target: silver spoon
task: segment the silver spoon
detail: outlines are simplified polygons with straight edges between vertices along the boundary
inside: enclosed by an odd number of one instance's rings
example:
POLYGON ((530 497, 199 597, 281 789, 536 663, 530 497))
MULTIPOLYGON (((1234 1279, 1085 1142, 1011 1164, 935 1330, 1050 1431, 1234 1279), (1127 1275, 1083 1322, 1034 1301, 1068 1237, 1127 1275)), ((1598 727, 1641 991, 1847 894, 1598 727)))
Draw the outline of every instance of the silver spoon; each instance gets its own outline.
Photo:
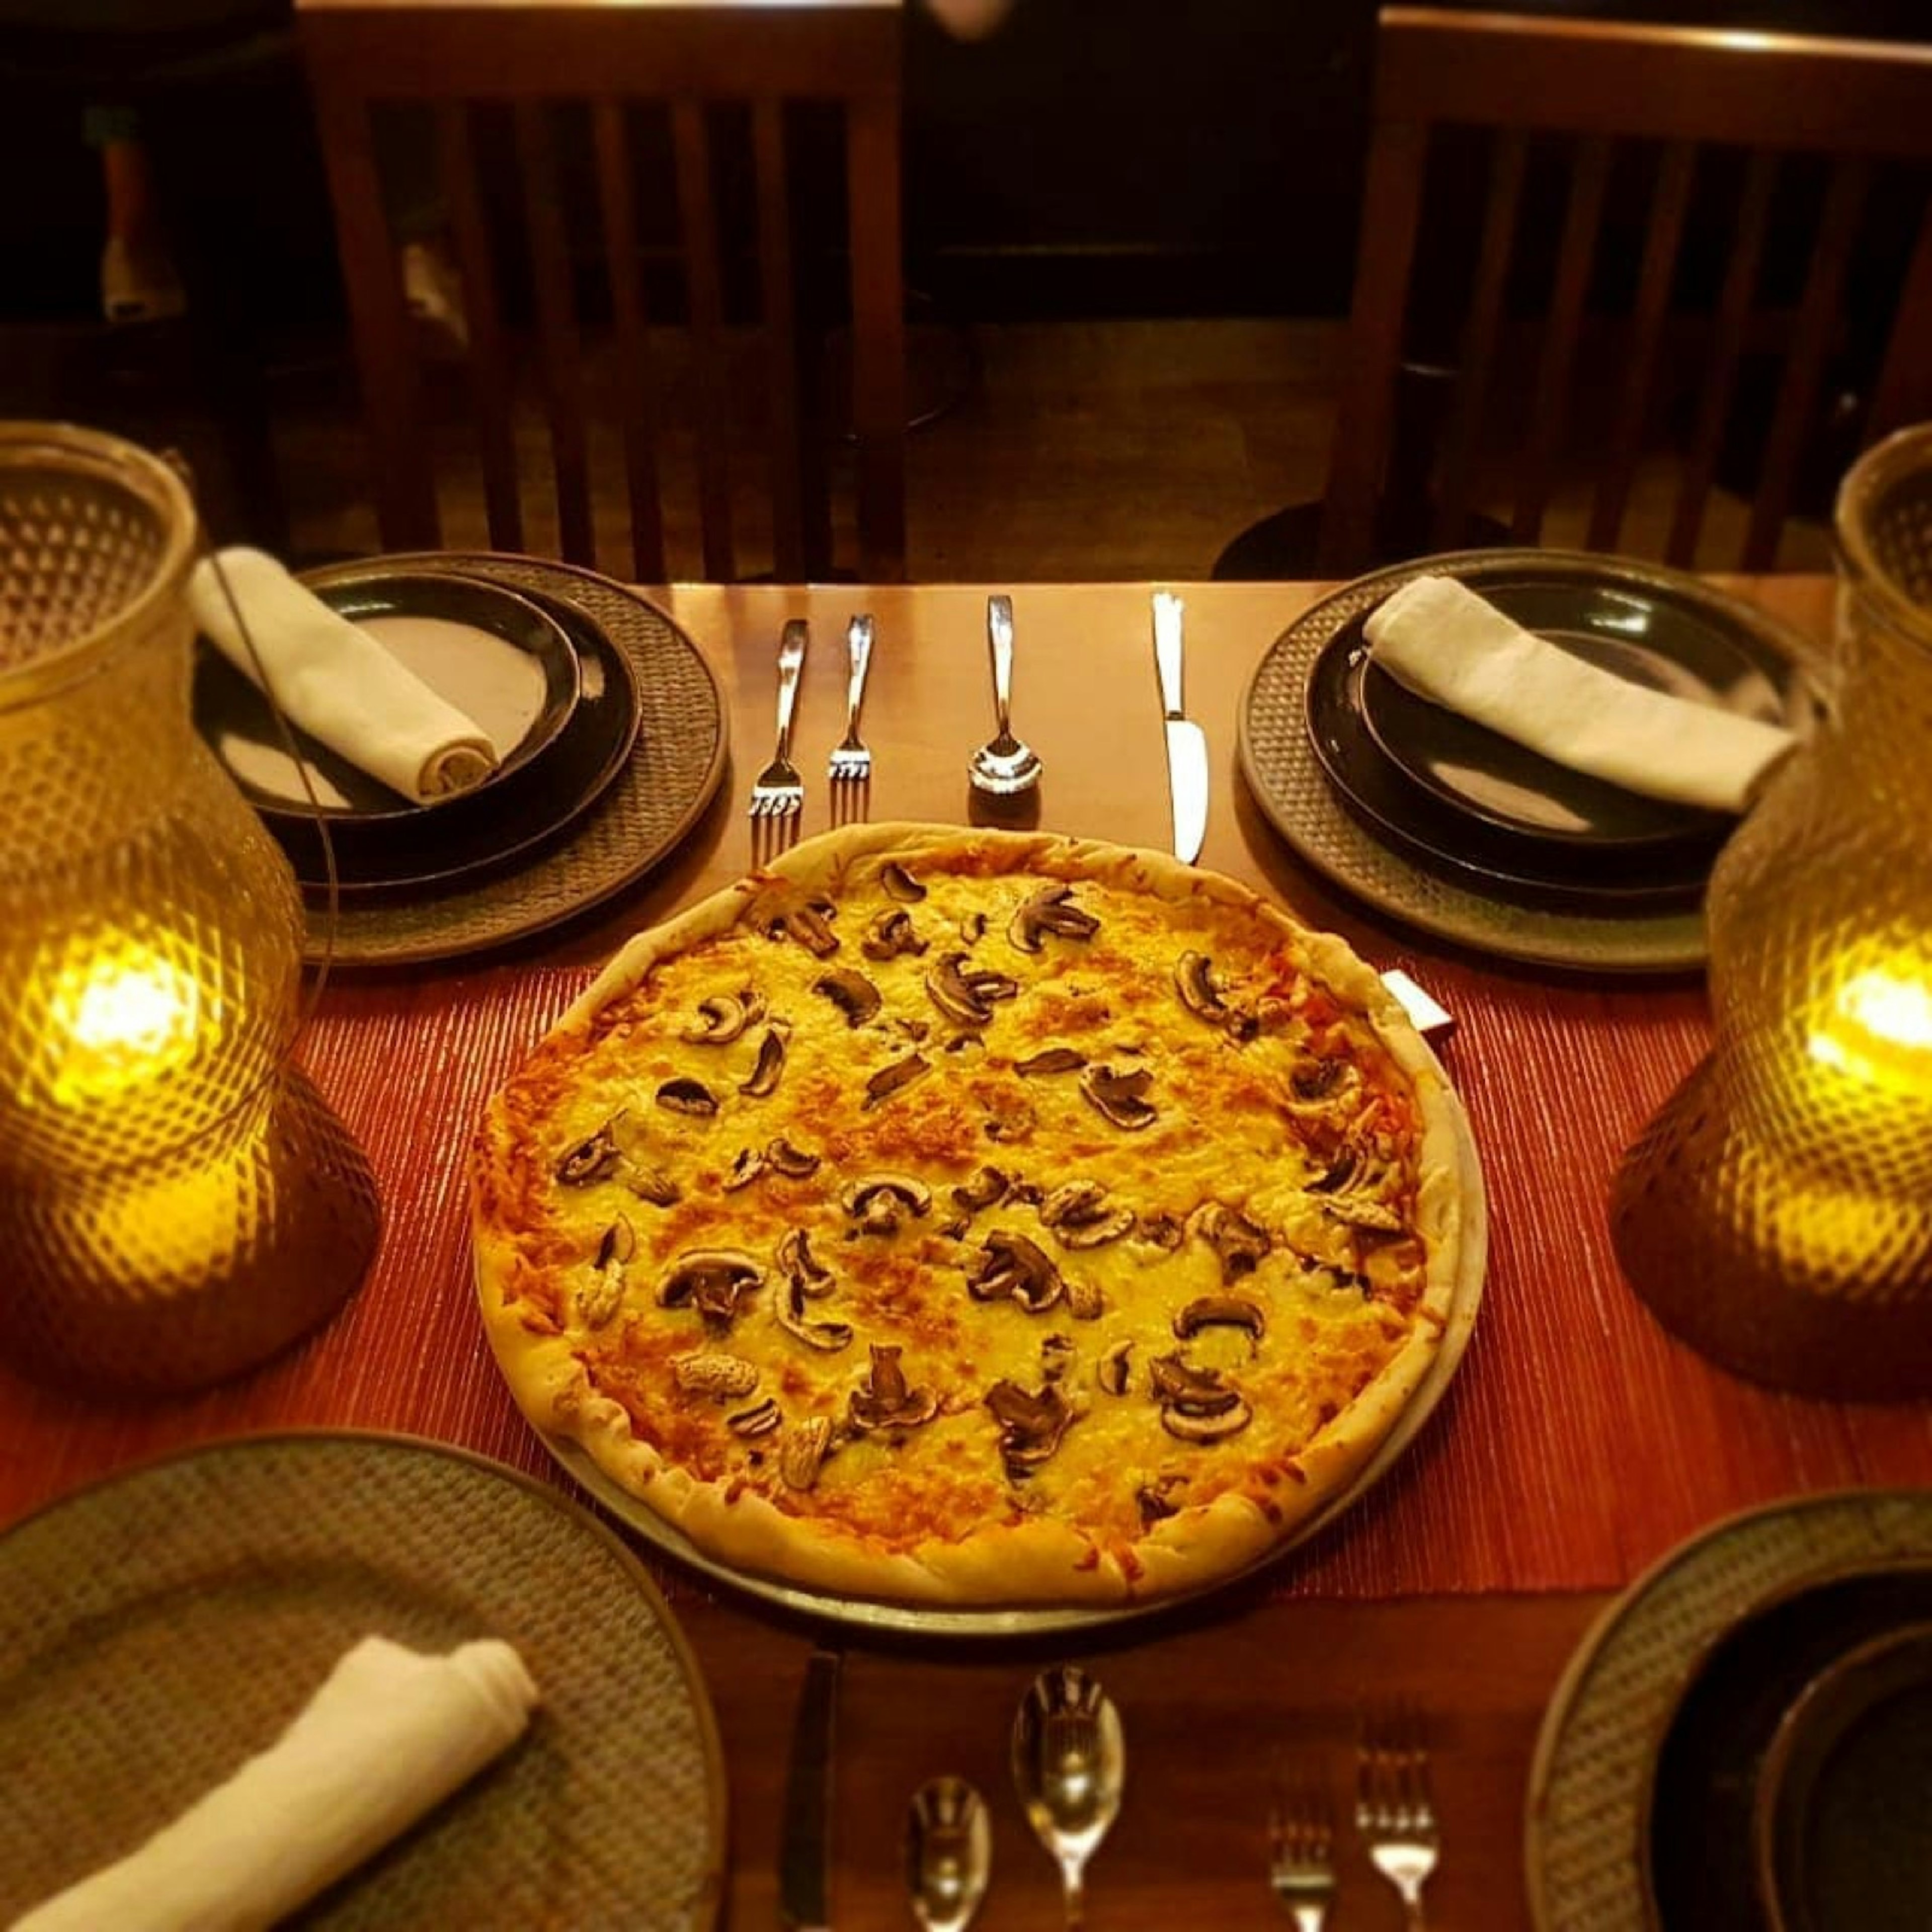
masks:
POLYGON ((992 660, 998 730, 996 737, 976 751, 968 766, 971 782, 976 788, 994 795, 1010 796, 1030 789, 1039 780, 1044 768, 1037 754, 1012 734, 1010 721, 1013 645, 1011 599, 1004 595, 990 597, 988 604, 988 635, 992 660))
POLYGON ((1012 1762, 1017 1791, 1035 1834, 1061 1865, 1067 1932, 1076 1932, 1082 1921, 1084 1867, 1112 1824, 1120 1807, 1124 1781, 1124 1745, 1118 1714, 1096 1681, 1076 1666, 1059 1666, 1043 1672, 1029 1689, 1016 1720, 1012 1740, 1012 1762))
POLYGON ((963 1778, 947 1775, 934 1778, 920 1787, 911 1802, 906 1840, 907 1875, 914 1917, 926 1932, 965 1932, 976 1916, 987 1885, 991 1864, 991 1829, 985 1805, 975 1787, 963 1778))

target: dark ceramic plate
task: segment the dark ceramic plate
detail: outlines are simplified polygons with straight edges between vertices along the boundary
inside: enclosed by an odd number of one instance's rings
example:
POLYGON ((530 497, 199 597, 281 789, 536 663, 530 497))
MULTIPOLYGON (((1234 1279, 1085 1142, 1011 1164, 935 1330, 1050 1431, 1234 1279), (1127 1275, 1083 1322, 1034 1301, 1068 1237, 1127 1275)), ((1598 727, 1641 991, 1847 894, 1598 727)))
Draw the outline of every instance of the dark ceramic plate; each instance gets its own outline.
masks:
POLYGON ((1760 1784, 1756 1852, 1760 1886, 1777 1932, 1922 1932, 1932 1924, 1932 1623, 1887 1632, 1840 1656, 1807 1687, 1774 1735, 1760 1784))
POLYGON ((193 696, 196 724, 250 802, 268 822, 290 817, 311 826, 317 808, 334 823, 398 824, 429 813, 466 809, 484 793, 508 780, 555 742, 569 722, 580 694, 580 655, 556 619, 528 596, 477 578, 380 572, 364 566, 362 573, 309 586, 335 611, 367 629, 428 684, 475 720, 498 749, 500 764, 484 784, 443 797, 413 802, 304 734, 295 734, 316 795, 313 806, 274 716, 260 692, 216 651, 204 645, 198 654, 193 696))
POLYGON ((1811 1687, 1870 1645, 1932 1622, 1932 1570, 1914 1568, 1864 1573, 1820 1584, 1769 1605, 1734 1627, 1706 1654, 1678 1704, 1658 1750, 1648 1808, 1648 1873, 1658 1923, 1669 1932, 1768 1932, 1782 1910, 1792 1932, 1890 1932, 1894 1926, 1926 1927, 1932 1843, 1924 1834, 1932 1808, 1932 1724, 1913 1735, 1932 1706, 1932 1652, 1920 1651, 1926 1669, 1866 1711, 1876 1721, 1834 1740, 1827 1724, 1779 1783, 1776 1802, 1814 1853, 1804 1892, 1770 1902, 1760 1882, 1757 1822, 1779 1735, 1811 1687), (1916 1791, 1898 1791, 1890 1804, 1854 1816, 1846 1808, 1886 1764, 1921 1780, 1916 1791), (1910 1864, 1916 1876, 1899 1878, 1894 1864, 1910 1864))
MULTIPOLYGON (((574 662, 578 695, 556 739, 542 752, 441 809, 371 818, 336 817, 328 824, 340 890, 346 894, 378 894, 464 881, 504 866, 553 840, 596 803, 631 757, 638 734, 640 704, 631 662, 589 615, 561 598, 526 588, 517 592, 565 636, 574 662)), ((286 814, 264 814, 304 888, 320 894, 328 883, 320 831, 313 819, 286 814)), ((334 586, 316 583, 319 594, 331 595, 334 586)))
MULTIPOLYGON (((1560 766, 1407 691, 1370 662, 1364 610, 1341 627, 1318 655, 1306 688, 1310 739, 1329 782, 1358 818, 1408 854, 1503 895, 1582 903, 1664 902, 1695 898, 1733 819, 1646 797, 1560 766)), ((1594 579, 1572 563, 1525 564, 1519 556, 1460 572, 1472 588, 1520 623, 1591 662, 1651 688, 1796 728, 1808 722, 1812 700, 1797 665, 1703 586, 1594 579)))

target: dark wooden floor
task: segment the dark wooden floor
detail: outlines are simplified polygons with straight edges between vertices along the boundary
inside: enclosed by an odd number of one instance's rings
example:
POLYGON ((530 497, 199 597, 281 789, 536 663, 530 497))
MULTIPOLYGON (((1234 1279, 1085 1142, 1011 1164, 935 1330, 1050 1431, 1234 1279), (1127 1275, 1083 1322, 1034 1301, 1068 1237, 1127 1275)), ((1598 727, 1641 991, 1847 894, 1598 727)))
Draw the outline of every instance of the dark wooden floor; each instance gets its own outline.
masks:
MULTIPOLYGON (((910 574, 918 580, 986 581, 1200 579, 1244 527, 1280 508, 1320 496, 1344 342, 1341 324, 1325 321, 1234 319, 1034 322, 914 332, 914 388, 920 405, 944 406, 909 440, 910 574)), ((278 383, 278 438, 298 556, 309 560, 376 548, 364 454, 346 370, 326 359, 304 380, 278 383)), ((430 386, 449 403, 436 430, 445 461, 444 541, 450 548, 487 544, 488 534, 452 380, 430 386)), ((593 434, 592 454, 602 568, 628 575, 621 452, 608 420, 593 434)), ((1622 547, 1639 555, 1660 553, 1676 472, 1662 453, 1640 476, 1622 547)), ((667 512, 674 576, 699 575, 688 446, 673 422, 666 470, 676 489, 667 512)), ((535 408, 519 426, 530 549, 550 550, 556 536, 542 488, 548 452, 535 408)), ((1742 538, 1743 505, 1722 493, 1713 503, 1699 561, 1706 568, 1731 567, 1742 538)), ((1561 490, 1545 526, 1546 544, 1580 542, 1588 496, 1575 482, 1561 490)), ((1792 524, 1779 561, 1784 568, 1828 568, 1828 542, 1821 526, 1792 524)), ((757 568, 758 511, 748 470, 744 514, 748 570, 757 568)))

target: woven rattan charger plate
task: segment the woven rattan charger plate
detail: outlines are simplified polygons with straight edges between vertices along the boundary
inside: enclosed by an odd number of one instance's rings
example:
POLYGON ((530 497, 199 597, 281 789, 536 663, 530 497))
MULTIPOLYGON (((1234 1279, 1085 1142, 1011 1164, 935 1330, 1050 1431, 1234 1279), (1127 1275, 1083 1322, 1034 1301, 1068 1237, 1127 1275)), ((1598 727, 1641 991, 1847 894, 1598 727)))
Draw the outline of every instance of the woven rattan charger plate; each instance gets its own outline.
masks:
POLYGON ((1239 716, 1239 756, 1243 773, 1264 816, 1300 857, 1367 903, 1419 928, 1491 956, 1595 970, 1663 972, 1696 969, 1707 956, 1703 914, 1697 907, 1607 912, 1535 908, 1483 895, 1415 865, 1380 842, 1341 804, 1322 769, 1307 730, 1304 700, 1310 671, 1322 649, 1344 627, 1410 578, 1430 573, 1480 581, 1485 574, 1531 568, 1551 576, 1570 573, 1592 584, 1700 605, 1717 622, 1775 640, 1780 652, 1802 664, 1811 654, 1804 640, 1772 619, 1688 576, 1618 558, 1557 550, 1505 550, 1456 553, 1394 566, 1353 581, 1312 606, 1270 647, 1252 679, 1239 716))
POLYGON ((1526 1876, 1534 1921, 1540 1932, 1655 1932, 1643 1865, 1652 1768, 1688 1680, 1709 1649, 1744 1618, 1809 1585, 1855 1572, 1932 1562, 1932 1491, 1864 1491, 1796 1499, 1727 1520, 1673 1551, 1613 1604, 1574 1656, 1546 1713, 1530 1775, 1526 1829, 1526 1876))
POLYGON ((454 886, 391 898, 341 900, 335 918, 332 947, 326 947, 328 910, 311 903, 308 956, 342 966, 399 964, 458 956, 508 944, 554 926, 627 887, 670 855, 705 810, 723 776, 728 749, 728 717, 714 675, 692 640, 664 614, 628 588, 589 571, 549 560, 495 554, 403 553, 344 566, 342 574, 367 575, 374 560, 400 573, 440 572, 485 578, 546 593, 584 610, 628 661, 635 675, 640 713, 638 744, 628 761, 599 799, 556 840, 503 870, 454 886))
POLYGON ((688 1932, 715 1924, 722 1887, 726 1791, 716 1727, 695 1663, 654 1584, 613 1532, 544 1484, 465 1451, 402 1436, 327 1432, 247 1438, 202 1448, 94 1485, 25 1520, 0 1540, 0 1762, 15 1768, 0 1814, 0 1922, 134 1846, 278 1735, 346 1648, 372 1632, 426 1651, 494 1635, 519 1650, 542 1694, 530 1732, 504 1756, 298 1917, 304 1928, 620 1928, 688 1932))

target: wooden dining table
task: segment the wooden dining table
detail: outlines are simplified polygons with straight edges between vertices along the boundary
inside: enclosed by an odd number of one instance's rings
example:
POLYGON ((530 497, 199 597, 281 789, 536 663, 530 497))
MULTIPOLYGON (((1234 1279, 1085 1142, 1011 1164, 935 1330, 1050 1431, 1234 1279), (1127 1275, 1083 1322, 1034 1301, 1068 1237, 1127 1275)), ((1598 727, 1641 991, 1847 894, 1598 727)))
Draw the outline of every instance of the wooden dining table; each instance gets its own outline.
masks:
MULTIPOLYGON (((1088 1870, 1088 1923, 1099 1932, 1286 1923, 1268 1882, 1267 1814, 1276 1772, 1350 1800, 1362 1714, 1405 1702, 1426 1716, 1442 1841, 1429 1922, 1498 1932, 1532 1923, 1524 1876, 1526 1795, 1539 1725, 1568 1658, 1613 1598, 1682 1539, 1735 1510, 1802 1492, 1932 1482, 1932 1407, 1835 1405, 1756 1388, 1718 1371, 1661 1330, 1619 1276, 1604 1204, 1619 1154, 1708 1045, 1711 1019, 1702 978, 1558 970, 1483 956, 1430 938, 1333 887, 1297 858, 1244 784, 1236 752, 1244 692, 1261 656, 1324 586, 1174 584, 1187 607, 1187 709, 1207 729, 1214 788, 1202 866, 1246 882, 1313 924, 1341 932, 1377 969, 1402 968, 1456 1018, 1439 1052, 1468 1108, 1488 1192, 1489 1269, 1472 1342, 1445 1397, 1390 1474, 1330 1526, 1255 1574, 1156 1614, 1042 1636, 946 1637, 823 1622, 643 1551, 696 1654, 718 1718, 729 1786, 729 1838, 721 1923, 739 1929, 776 1924, 781 1802, 794 1706, 816 1641, 842 1644, 830 1920, 844 1932, 907 1925, 903 1828, 911 1794, 942 1772, 971 1778, 990 1807, 994 1863, 982 1924, 1024 1932, 1061 1922, 1058 1872, 1028 1828, 1007 1762, 1010 1718, 1036 1670, 1070 1658, 1097 1673, 1121 1712, 1128 1757, 1124 1808, 1088 1870)), ((989 586, 676 586, 646 592, 689 634, 716 675, 730 715, 731 762, 719 791, 681 847, 631 892, 509 952, 397 971, 335 974, 319 998, 302 1050, 306 1070, 368 1150, 384 1192, 385 1237, 370 1277, 320 1331, 256 1372, 199 1395, 112 1402, 0 1374, 0 1528, 98 1477, 184 1446, 250 1432, 311 1425, 403 1431, 467 1446, 574 1492, 517 1412, 484 1342, 469 1276, 464 1170, 466 1138, 480 1104, 620 940, 741 874, 753 851, 744 796, 772 740, 775 648, 785 620, 811 620, 796 743, 808 780, 801 837, 848 818, 974 822, 967 755, 992 730, 985 602, 989 586), (844 724, 845 620, 871 612, 877 640, 864 719, 874 770, 862 794, 833 797, 824 762, 844 724)), ((1030 817, 1044 828, 1159 848, 1169 834, 1147 584, 1026 585, 1012 590, 1017 658, 1013 721, 1046 764, 1030 817)), ((1344 1820, 1336 1927, 1398 1927, 1401 1907, 1344 1820)), ((1732 580, 1734 591, 1822 640, 1832 618, 1828 580, 1732 580)))

